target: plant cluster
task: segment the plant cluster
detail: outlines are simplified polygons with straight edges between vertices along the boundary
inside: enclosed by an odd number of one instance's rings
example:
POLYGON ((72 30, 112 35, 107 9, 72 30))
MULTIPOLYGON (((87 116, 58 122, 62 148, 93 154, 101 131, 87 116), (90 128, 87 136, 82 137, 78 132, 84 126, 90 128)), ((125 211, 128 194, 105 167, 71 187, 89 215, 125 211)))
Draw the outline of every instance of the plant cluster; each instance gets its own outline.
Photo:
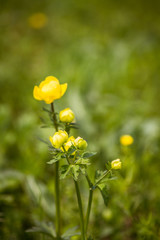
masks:
POLYGON ((53 228, 39 226, 28 231, 39 231, 45 234, 49 235, 54 239, 69 239, 73 236, 80 235, 82 240, 92 239, 91 236, 88 236, 88 227, 92 203, 93 195, 94 190, 98 188, 100 190, 105 202, 106 200, 106 186, 108 179, 113 179, 113 170, 120 169, 121 167, 121 163, 120 159, 113 160, 113 161, 106 164, 106 169, 103 171, 97 170, 96 169, 94 183, 90 178, 87 172, 87 168, 91 165, 91 157, 97 154, 95 152, 91 152, 87 150, 88 142, 81 137, 75 137, 70 134, 72 128, 77 128, 77 124, 75 122, 75 116, 73 112, 70 108, 66 108, 60 112, 58 116, 55 110, 54 105, 54 101, 61 98, 64 94, 67 88, 67 84, 60 84, 58 80, 54 77, 50 76, 40 83, 39 87, 37 86, 34 87, 33 95, 36 100, 42 100, 51 105, 51 110, 46 110, 51 118, 55 131, 54 135, 49 138, 51 144, 50 148, 52 156, 52 158, 47 164, 55 164, 55 193, 56 215, 56 230, 53 230, 53 228), (80 233, 75 231, 75 229, 72 231, 70 230, 62 234, 61 223, 61 210, 60 187, 60 180, 65 178, 68 176, 72 177, 76 192, 79 211, 79 214, 81 229, 80 233), (88 202, 87 211, 88 212, 84 213, 83 204, 78 180, 80 175, 83 175, 88 183, 88 202))

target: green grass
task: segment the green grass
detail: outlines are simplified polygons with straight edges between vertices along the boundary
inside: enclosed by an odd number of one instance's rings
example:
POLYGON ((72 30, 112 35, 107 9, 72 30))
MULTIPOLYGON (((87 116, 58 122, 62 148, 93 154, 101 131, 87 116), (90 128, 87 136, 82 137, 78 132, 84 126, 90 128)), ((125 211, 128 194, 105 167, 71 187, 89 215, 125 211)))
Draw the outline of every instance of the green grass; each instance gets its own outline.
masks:
MULTIPOLYGON (((0 119, 1 140, 0 151, 0 162, 1 174, 10 169, 24 174, 24 180, 17 178, 10 173, 1 177, 0 186, 0 213, 1 223, 0 238, 6 240, 10 238, 17 239, 39 239, 39 235, 32 235, 24 231, 33 225, 35 219, 44 220, 53 220, 53 216, 49 216, 45 207, 38 202, 39 194, 33 201, 33 196, 26 186, 25 176, 31 175, 47 189, 47 200, 52 196, 54 189, 53 177, 54 169, 49 167, 46 163, 50 158, 46 145, 39 141, 37 137, 48 139, 49 134, 53 134, 53 129, 41 129, 40 116, 45 116, 41 109, 44 104, 33 99, 32 94, 34 85, 38 84, 48 75, 56 76, 62 83, 68 82, 68 89, 61 101, 56 101, 56 109, 61 110, 66 107, 70 107, 76 114, 76 119, 80 126, 78 132, 74 132, 75 136, 81 135, 88 141, 90 150, 99 152, 93 160, 93 166, 90 171, 91 177, 93 169, 98 167, 103 169, 106 162, 120 157, 124 162, 124 166, 117 180, 110 184, 109 190, 110 199, 107 207, 105 208, 102 200, 97 193, 94 198, 90 229, 96 239, 127 239, 159 239, 160 194, 159 189, 160 176, 158 170, 160 166, 159 158, 160 154, 159 148, 160 136, 159 126, 160 120, 159 108, 160 96, 159 91, 160 59, 160 19, 158 2, 142 1, 75 1, 71 0, 65 1, 35 1, 31 4, 26 1, 15 1, 2 1, 0 13, 1 32, 0 37, 0 84, 1 88, 0 119), (48 17, 48 23, 44 28, 37 30, 30 27, 27 20, 33 13, 42 12, 48 17), (126 133, 134 136, 134 143, 128 152, 120 146, 119 137, 126 133)), ((77 201, 73 196, 73 187, 71 181, 67 178, 67 184, 62 181, 62 187, 66 193, 63 197, 63 204, 68 207, 65 213, 63 226, 78 224, 77 205, 67 206, 70 202, 77 201)), ((83 196, 86 201, 86 192, 82 186, 83 196)), ((31 184, 34 193, 35 185, 31 184)))

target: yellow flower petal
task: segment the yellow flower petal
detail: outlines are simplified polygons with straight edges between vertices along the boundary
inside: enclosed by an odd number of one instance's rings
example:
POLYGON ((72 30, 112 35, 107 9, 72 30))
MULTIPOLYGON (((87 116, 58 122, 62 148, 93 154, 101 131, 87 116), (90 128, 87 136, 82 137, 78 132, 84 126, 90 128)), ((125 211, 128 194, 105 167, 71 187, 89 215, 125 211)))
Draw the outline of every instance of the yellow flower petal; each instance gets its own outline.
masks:
POLYGON ((122 135, 120 138, 120 142, 123 146, 127 146, 131 145, 134 141, 133 137, 130 135, 122 135))
POLYGON ((55 99, 52 98, 54 97, 45 97, 44 102, 45 100, 46 104, 48 104, 52 103, 55 99))
POLYGON ((45 78, 45 80, 40 83, 39 87, 36 86, 34 90, 34 98, 38 100, 43 100, 48 104, 52 103, 54 100, 59 99, 63 96, 67 88, 67 84, 66 83, 61 85, 60 84, 58 79, 52 76, 49 76, 45 78))
POLYGON ((54 99, 56 99, 60 97, 60 93, 61 91, 60 84, 56 81, 52 81, 52 80, 47 82, 43 81, 45 82, 40 86, 41 91, 41 95, 43 99, 52 97, 54 99))
POLYGON ((49 139, 51 143, 52 144, 53 144, 53 140, 51 136, 50 135, 49 139))
POLYGON ((44 81, 46 82, 44 83, 47 83, 51 81, 55 81, 59 83, 59 81, 56 77, 52 76, 47 76, 49 77, 46 77, 44 81))
POLYGON ((35 86, 33 91, 33 95, 36 100, 42 100, 41 96, 40 95, 40 90, 38 86, 35 86))
POLYGON ((62 97, 66 91, 67 89, 68 84, 66 83, 64 84, 59 85, 61 86, 61 96, 59 97, 62 97))

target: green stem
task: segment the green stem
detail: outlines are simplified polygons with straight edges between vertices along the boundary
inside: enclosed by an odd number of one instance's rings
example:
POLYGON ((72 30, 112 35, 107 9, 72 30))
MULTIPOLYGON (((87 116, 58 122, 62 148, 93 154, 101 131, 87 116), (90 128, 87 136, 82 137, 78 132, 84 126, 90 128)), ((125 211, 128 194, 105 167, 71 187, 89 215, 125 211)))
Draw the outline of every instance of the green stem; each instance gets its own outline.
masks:
POLYGON ((96 182, 95 186, 92 187, 96 188, 99 183, 103 180, 103 178, 107 176, 110 171, 111 173, 111 169, 109 170, 107 172, 107 169, 101 178, 96 182))
POLYGON ((80 216, 81 226, 81 234, 82 240, 86 240, 85 233, 84 221, 83 210, 81 197, 79 187, 77 181, 74 180, 76 191, 78 203, 80 216))
MULTIPOLYGON (((60 195, 59 178, 59 162, 56 162, 55 165, 55 197, 56 213, 56 227, 57 239, 60 239, 61 231, 61 224, 60 207, 60 195)), ((55 130, 58 131, 58 127, 57 120, 54 108, 54 104, 52 102, 51 105, 51 110, 53 115, 53 119, 55 130)))
POLYGON ((93 185, 87 173, 87 171, 85 175, 89 186, 89 194, 88 203, 86 216, 85 221, 85 232, 87 236, 87 234, 89 220, 91 209, 92 202, 93 196, 93 185))
POLYGON ((56 116, 53 102, 51 104, 51 110, 53 115, 53 119, 55 130, 58 131, 58 127, 57 120, 56 116))
MULTIPOLYGON (((80 216, 81 230, 81 234, 82 240, 86 240, 85 233, 84 218, 83 212, 83 208, 82 203, 81 196, 79 188, 77 181, 74 180, 76 191, 78 203, 80 216)), ((70 165, 70 163, 69 158, 65 149, 63 145, 62 147, 66 155, 66 159, 69 165, 70 165)))
POLYGON ((86 217, 85 222, 85 230, 86 234, 87 234, 89 219, 91 210, 92 200, 93 195, 93 191, 90 187, 89 193, 88 204, 86 217))
POLYGON ((57 237, 59 240, 61 233, 61 224, 60 209, 60 194, 59 179, 59 162, 56 162, 55 165, 55 196, 56 212, 56 227, 57 237))

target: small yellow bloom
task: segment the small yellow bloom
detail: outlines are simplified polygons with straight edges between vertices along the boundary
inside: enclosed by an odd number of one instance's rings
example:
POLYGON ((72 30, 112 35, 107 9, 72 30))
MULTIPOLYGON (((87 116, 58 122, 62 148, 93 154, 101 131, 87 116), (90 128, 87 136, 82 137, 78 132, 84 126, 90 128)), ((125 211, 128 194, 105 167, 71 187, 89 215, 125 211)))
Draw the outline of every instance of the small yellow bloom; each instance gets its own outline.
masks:
MULTIPOLYGON (((75 146, 75 139, 72 135, 71 137, 69 137, 67 141, 64 145, 65 150, 68 151, 69 149, 72 145, 75 146)), ((62 150, 63 152, 63 149, 62 150)))
POLYGON ((50 141, 53 146, 53 147, 57 148, 61 148, 64 143, 67 142, 68 138, 68 135, 66 131, 59 130, 57 133, 56 131, 52 138, 51 135, 49 139, 50 141))
POLYGON ((39 86, 35 86, 33 91, 33 95, 36 100, 43 100, 48 104, 52 103, 53 101, 62 97, 66 91, 67 87, 67 83, 63 84, 60 84, 58 79, 52 76, 47 76, 44 81, 41 82, 39 86))
POLYGON ((73 112, 70 108, 67 108, 65 109, 61 111, 60 110, 59 117, 59 118, 61 122, 70 123, 74 120, 75 116, 73 112))
POLYGON ((122 166, 120 159, 115 159, 117 160, 113 160, 111 163, 111 168, 114 169, 121 169, 121 164, 122 166))
POLYGON ((43 13, 36 13, 32 15, 28 18, 28 22, 30 26, 31 27, 35 29, 40 29, 42 28, 47 24, 48 20, 47 16, 43 13))
POLYGON ((120 138, 120 143, 125 146, 131 145, 134 141, 133 137, 129 135, 122 135, 120 138))
POLYGON ((86 141, 82 138, 81 137, 77 137, 75 140, 75 145, 78 149, 83 150, 85 150, 86 149, 88 145, 86 141))

